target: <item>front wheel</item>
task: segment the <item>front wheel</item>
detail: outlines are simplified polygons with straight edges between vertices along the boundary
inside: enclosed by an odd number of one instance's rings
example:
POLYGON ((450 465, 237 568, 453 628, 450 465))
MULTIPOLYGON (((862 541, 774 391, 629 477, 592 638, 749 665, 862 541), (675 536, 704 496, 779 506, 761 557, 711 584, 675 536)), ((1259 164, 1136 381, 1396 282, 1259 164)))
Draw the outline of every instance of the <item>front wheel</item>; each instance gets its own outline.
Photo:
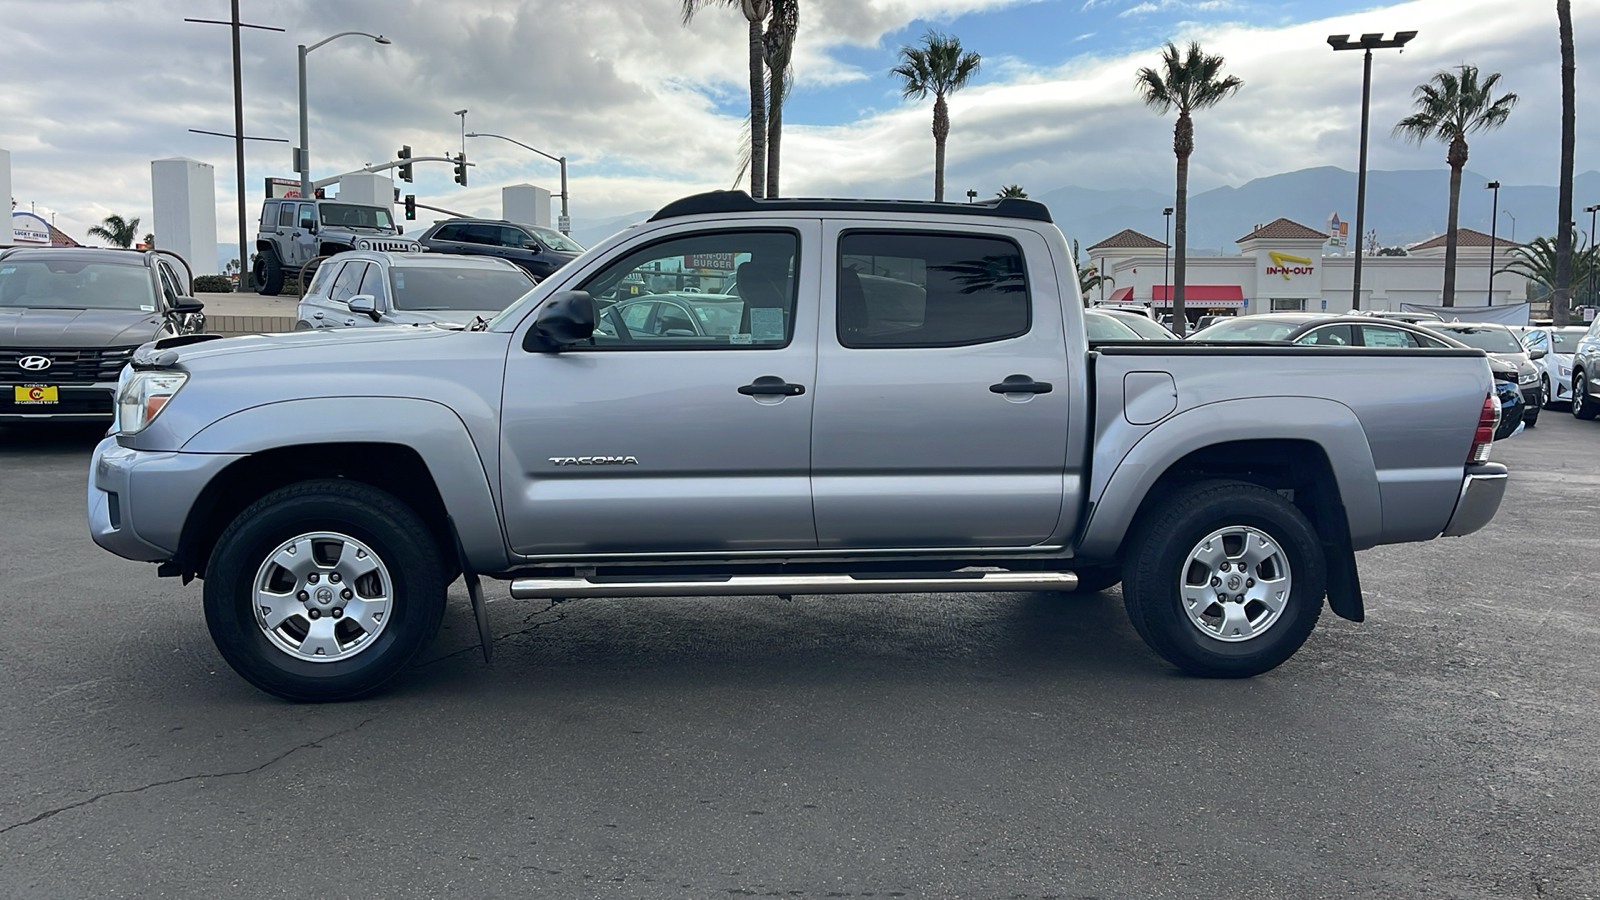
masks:
POLYGON ((1181 489, 1144 517, 1132 537, 1124 569, 1123 597, 1130 619, 1150 647, 1186 673, 1207 677, 1250 677, 1273 669, 1295 653, 1314 629, 1326 591, 1325 561, 1317 534, 1302 513, 1276 492, 1252 483, 1210 480, 1181 489))
POLYGON ((445 609, 447 570, 425 524, 412 510, 390 494, 367 485, 340 480, 318 480, 293 485, 272 492, 243 511, 220 536, 206 571, 204 603, 208 626, 220 653, 239 675, 262 690, 290 700, 321 702, 353 699, 372 692, 400 673, 435 633, 445 609))
POLYGON ((1571 411, 1575 418, 1582 420, 1594 420, 1600 413, 1600 406, 1589 396, 1585 373, 1577 370, 1573 377, 1573 395, 1571 401, 1571 411))

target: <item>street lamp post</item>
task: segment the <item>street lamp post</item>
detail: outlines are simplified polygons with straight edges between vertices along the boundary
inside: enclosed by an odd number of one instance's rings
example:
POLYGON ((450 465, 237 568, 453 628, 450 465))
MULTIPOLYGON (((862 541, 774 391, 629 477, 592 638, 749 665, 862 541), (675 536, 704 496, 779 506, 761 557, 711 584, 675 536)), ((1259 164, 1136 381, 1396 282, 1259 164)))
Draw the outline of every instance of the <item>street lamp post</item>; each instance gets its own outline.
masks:
POLYGON ((382 45, 392 44, 390 40, 381 35, 375 35, 358 31, 347 31, 332 35, 311 45, 298 44, 298 85, 300 145, 297 149, 296 162, 300 176, 300 190, 302 198, 309 198, 312 194, 309 160, 308 139, 308 124, 306 74, 306 58, 309 53, 332 41, 345 36, 361 36, 369 38, 382 45))
MULTIPOLYGON (((1162 285, 1164 289, 1168 289, 1168 260, 1170 256, 1170 239, 1171 217, 1174 211, 1172 207, 1163 208, 1163 215, 1165 219, 1166 236, 1164 240, 1163 278, 1162 285)), ((1156 306, 1154 292, 1152 292, 1152 307, 1156 306)), ((1172 299, 1169 291, 1168 300, 1170 305, 1172 299)))
POLYGON ((1596 240, 1596 220, 1597 212, 1600 212, 1600 203, 1582 209, 1591 214, 1590 245, 1590 255, 1595 258, 1590 260, 1588 281, 1589 285, 1588 298, 1591 305, 1597 304, 1596 293, 1596 269, 1600 267, 1600 252, 1595 252, 1596 240))
POLYGON ((1504 211, 1500 211, 1500 214, 1505 215, 1511 218, 1512 222, 1511 242, 1516 243, 1515 236, 1516 238, 1516 217, 1509 209, 1504 211))
POLYGON ((1491 238, 1489 262, 1488 288, 1486 305, 1492 306, 1493 300, 1493 283, 1495 254, 1497 242, 1498 196, 1498 191, 1502 184, 1497 181, 1490 181, 1484 187, 1493 191, 1493 206, 1491 226, 1491 238))
POLYGON ((475 138, 482 137, 492 137, 507 141, 558 163, 560 170, 561 221, 559 230, 564 234, 570 234, 570 220, 568 186, 567 160, 565 156, 555 156, 516 140, 499 134, 472 132, 465 134, 465 137, 475 138))
POLYGON ((1402 48, 1417 35, 1416 31, 1396 32, 1394 39, 1385 40, 1382 33, 1361 35, 1358 40, 1352 41, 1349 34, 1331 35, 1326 40, 1335 51, 1361 49, 1365 51, 1361 117, 1361 129, 1358 174, 1358 191, 1356 217, 1356 231, 1358 238, 1354 263, 1352 309, 1360 309, 1363 250, 1360 237, 1364 234, 1364 207, 1366 184, 1372 56, 1372 49, 1402 48))

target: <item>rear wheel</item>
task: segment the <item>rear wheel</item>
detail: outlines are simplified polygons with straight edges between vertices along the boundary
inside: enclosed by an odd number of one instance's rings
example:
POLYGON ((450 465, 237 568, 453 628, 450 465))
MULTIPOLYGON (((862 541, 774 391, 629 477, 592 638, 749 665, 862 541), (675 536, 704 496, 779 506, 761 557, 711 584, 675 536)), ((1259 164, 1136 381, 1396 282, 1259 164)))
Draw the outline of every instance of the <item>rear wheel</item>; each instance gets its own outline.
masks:
POLYGON ((1160 655, 1189 674, 1207 677, 1250 677, 1273 669, 1294 654, 1313 630, 1326 592, 1325 564, 1318 536, 1303 514, 1275 491, 1245 482, 1207 481, 1182 489, 1144 518, 1132 537, 1124 571, 1123 596, 1127 611, 1141 637, 1160 655))
POLYGON ((337 479, 294 484, 269 494, 242 512, 222 534, 207 566, 204 601, 208 626, 219 651, 234 670, 257 688, 291 700, 322 702, 352 699, 373 692, 401 672, 436 632, 444 610, 448 572, 425 524, 411 509, 383 490, 337 479))
POLYGON ((269 249, 260 251, 255 260, 252 272, 252 285, 259 295, 275 296, 282 292, 284 277, 281 263, 274 251, 269 249))
POLYGON ((1600 406, 1589 395, 1585 374, 1580 370, 1574 372, 1573 381, 1573 394, 1571 402, 1571 412, 1577 418, 1583 420, 1594 420, 1600 413, 1600 406))

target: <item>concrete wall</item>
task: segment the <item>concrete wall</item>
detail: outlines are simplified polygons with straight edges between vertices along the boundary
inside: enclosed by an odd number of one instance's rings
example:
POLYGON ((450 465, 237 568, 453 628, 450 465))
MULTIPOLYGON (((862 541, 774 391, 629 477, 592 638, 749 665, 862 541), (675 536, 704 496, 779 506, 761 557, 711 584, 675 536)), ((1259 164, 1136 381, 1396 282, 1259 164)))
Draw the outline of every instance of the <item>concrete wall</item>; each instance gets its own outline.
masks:
POLYGON ((0 221, 0 246, 11 246, 14 242, 11 220, 12 209, 10 203, 12 196, 11 166, 10 151, 0 148, 0 205, 0 214, 3 214, 4 221, 0 221))
POLYGON ((153 230, 158 248, 177 252, 191 267, 195 275, 219 274, 214 167, 210 164, 187 158, 170 158, 151 161, 152 183, 153 230))

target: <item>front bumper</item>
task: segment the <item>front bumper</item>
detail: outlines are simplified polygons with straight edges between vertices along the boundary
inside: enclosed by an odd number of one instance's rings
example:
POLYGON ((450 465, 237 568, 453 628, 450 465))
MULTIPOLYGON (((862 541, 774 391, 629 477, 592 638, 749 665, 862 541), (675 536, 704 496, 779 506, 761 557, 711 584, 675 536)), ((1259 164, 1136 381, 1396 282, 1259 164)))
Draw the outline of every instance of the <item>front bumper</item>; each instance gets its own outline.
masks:
POLYGON ((41 379, 42 385, 56 388, 56 402, 44 403, 17 401, 17 388, 31 389, 33 383, 12 382, 0 383, 0 421, 14 422, 31 421, 111 421, 114 413, 115 382, 69 385, 50 385, 47 379, 41 379))
POLYGON ((1455 509, 1443 532, 1443 536, 1461 536, 1478 531, 1493 519, 1503 498, 1508 480, 1508 470, 1503 464, 1487 463, 1468 467, 1455 509))
POLYGON ((1543 390, 1540 384, 1536 383, 1530 386, 1521 386, 1520 390, 1524 403, 1524 417, 1536 417, 1543 406, 1544 402, 1543 390))
POLYGON ((244 455, 232 454, 204 454, 138 450, 121 446, 113 436, 100 441, 92 455, 86 502, 89 530, 95 543, 118 556, 139 561, 165 561, 176 555, 186 520, 199 495, 217 474, 244 455))

